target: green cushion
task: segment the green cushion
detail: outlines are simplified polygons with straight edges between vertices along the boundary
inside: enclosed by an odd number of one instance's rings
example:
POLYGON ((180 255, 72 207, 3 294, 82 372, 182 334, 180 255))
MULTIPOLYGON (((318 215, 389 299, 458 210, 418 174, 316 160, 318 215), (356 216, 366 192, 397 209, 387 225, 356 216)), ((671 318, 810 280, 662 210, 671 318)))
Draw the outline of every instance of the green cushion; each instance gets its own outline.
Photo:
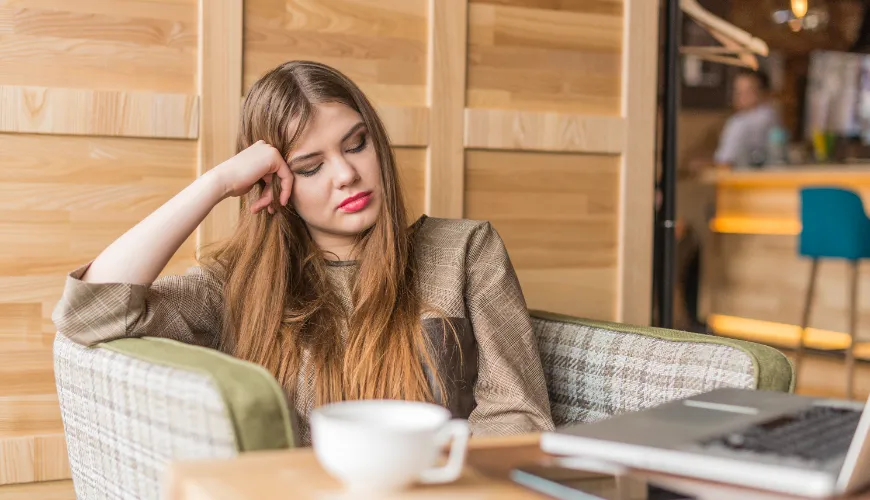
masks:
POLYGON ((285 394, 273 376, 259 365, 241 360, 215 350, 183 343, 165 338, 145 337, 119 339, 104 343, 99 346, 138 360, 202 374, 212 380, 222 396, 235 432, 239 452, 247 451, 290 448, 294 446, 294 432, 285 394))
POLYGON ((695 342, 715 344, 729 346, 746 353, 752 361, 758 390, 769 390, 785 392, 793 392, 795 383, 794 370, 791 362, 781 351, 769 346, 742 340, 721 337, 653 327, 640 326, 579 318, 560 314, 531 310, 531 316, 540 319, 570 323, 614 331, 647 336, 664 340, 683 342, 695 342))

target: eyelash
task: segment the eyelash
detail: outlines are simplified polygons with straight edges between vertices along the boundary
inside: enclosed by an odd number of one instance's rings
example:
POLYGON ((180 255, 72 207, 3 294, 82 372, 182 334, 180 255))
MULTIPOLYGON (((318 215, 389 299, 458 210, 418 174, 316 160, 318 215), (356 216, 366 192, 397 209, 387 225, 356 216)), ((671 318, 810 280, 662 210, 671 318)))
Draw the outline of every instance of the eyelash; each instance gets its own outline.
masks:
MULTIPOLYGON (((352 153, 358 153, 365 149, 367 145, 367 135, 361 135, 360 144, 346 151, 352 153)), ((315 175, 321 168, 323 164, 319 164, 318 166, 312 169, 304 171, 298 172, 298 174, 304 177, 309 177, 315 175)))

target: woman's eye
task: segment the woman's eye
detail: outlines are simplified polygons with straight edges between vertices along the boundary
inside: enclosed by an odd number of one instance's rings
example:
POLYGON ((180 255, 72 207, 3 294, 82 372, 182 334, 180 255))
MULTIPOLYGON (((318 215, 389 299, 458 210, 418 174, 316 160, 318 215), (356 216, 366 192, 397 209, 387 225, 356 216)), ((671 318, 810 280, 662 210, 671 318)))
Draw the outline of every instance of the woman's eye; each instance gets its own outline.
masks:
POLYGON ((367 139, 365 135, 361 135, 360 138, 358 145, 348 150, 348 152, 353 153, 357 153, 363 150, 365 147, 367 143, 367 139))
POLYGON ((296 173, 304 177, 308 177, 312 176, 318 172, 322 167, 322 163, 313 168, 299 171, 296 173))

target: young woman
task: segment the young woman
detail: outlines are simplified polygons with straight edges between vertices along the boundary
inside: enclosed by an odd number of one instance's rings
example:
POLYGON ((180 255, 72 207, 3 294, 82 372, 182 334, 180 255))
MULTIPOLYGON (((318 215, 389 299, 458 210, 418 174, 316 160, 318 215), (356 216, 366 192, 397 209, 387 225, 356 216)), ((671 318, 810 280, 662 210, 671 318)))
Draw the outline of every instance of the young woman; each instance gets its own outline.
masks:
POLYGON ((210 170, 106 248, 93 262, 71 273, 53 318, 60 332, 85 346, 121 337, 162 336, 218 349, 265 367, 279 380, 296 407, 301 443, 310 442, 307 417, 313 407, 338 400, 384 398, 431 401, 449 408, 457 417, 468 418, 474 434, 502 434, 544 430, 553 428, 541 363, 523 295, 502 241, 489 223, 423 217, 408 226, 394 157, 382 122, 362 92, 341 73, 320 63, 295 61, 277 67, 254 84, 243 105, 236 156, 210 170), (229 196, 244 197, 237 230, 184 275, 157 278, 169 260, 218 202, 229 196))

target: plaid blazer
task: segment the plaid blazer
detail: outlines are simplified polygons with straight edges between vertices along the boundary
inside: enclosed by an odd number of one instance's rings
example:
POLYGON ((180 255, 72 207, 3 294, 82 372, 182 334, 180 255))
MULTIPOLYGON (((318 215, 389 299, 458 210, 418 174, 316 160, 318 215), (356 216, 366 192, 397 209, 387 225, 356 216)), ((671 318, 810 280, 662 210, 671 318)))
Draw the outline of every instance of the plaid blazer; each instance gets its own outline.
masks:
MULTIPOLYGON (((436 398, 458 418, 467 418, 474 434, 510 434, 553 429, 546 384, 535 336, 520 285, 503 242, 488 222, 431 218, 424 216, 415 223, 414 236, 417 240, 418 288, 424 303, 444 313, 458 336, 444 336, 440 319, 423 316, 423 334, 429 336, 446 394, 436 394, 436 398)), ((149 285, 122 283, 90 283, 80 280, 88 269, 87 264, 68 275, 63 294, 53 313, 53 320, 61 333, 77 343, 88 345, 123 337, 140 336, 168 337, 188 343, 217 348, 222 328, 223 296, 221 279, 200 267, 193 267, 183 276, 164 276, 149 285)), ((314 391, 312 379, 304 365, 297 377, 297 389, 289 397, 297 414, 299 443, 310 443, 308 417, 313 407, 314 391)), ((350 308, 355 262, 335 262, 330 267, 331 282, 346 308, 350 308)))

